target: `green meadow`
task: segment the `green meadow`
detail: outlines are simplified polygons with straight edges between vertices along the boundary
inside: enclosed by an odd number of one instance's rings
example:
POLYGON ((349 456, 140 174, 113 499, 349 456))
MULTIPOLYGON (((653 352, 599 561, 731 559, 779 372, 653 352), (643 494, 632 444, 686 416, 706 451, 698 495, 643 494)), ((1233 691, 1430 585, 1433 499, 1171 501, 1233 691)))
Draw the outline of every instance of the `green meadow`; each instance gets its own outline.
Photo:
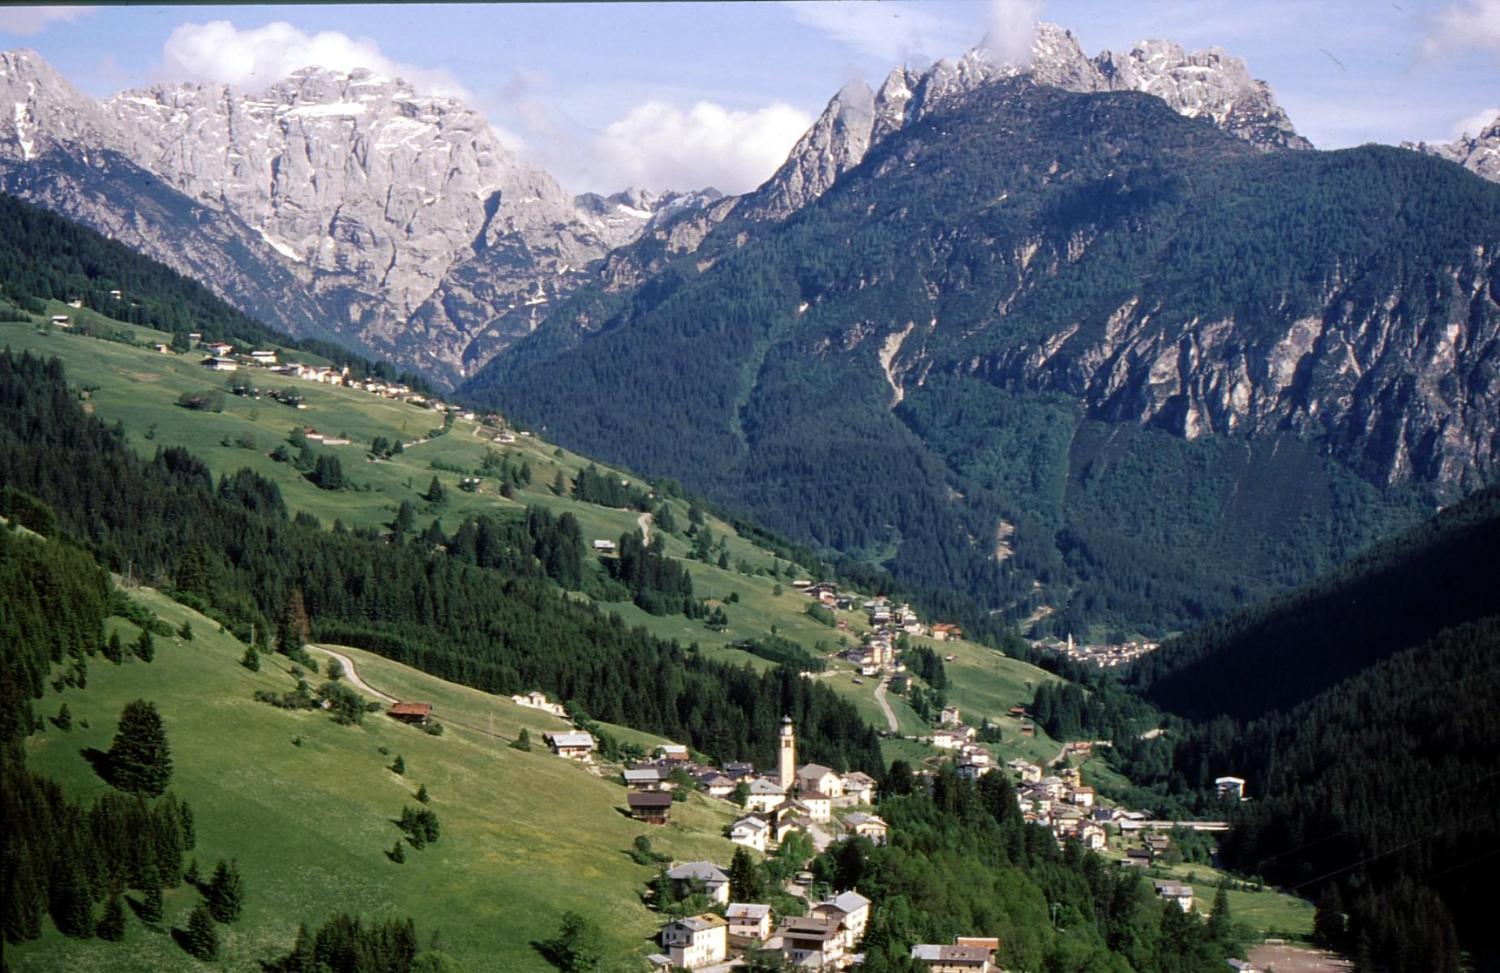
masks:
MULTIPOLYGON (((221 859, 238 859, 247 890, 244 918, 224 930, 223 969, 254 971, 287 950, 300 922, 315 926, 339 910, 371 918, 412 917, 425 944, 434 935, 469 971, 550 969, 532 944, 555 935, 564 910, 581 910, 601 923, 609 952, 622 969, 635 969, 659 924, 639 898, 653 871, 625 855, 637 834, 649 833, 657 849, 682 860, 708 858, 726 865, 734 847, 721 836, 734 808, 698 795, 674 807, 669 826, 649 829, 624 815, 624 787, 547 753, 541 733, 566 726, 562 720, 474 690, 456 686, 358 650, 340 649, 373 687, 401 698, 428 701, 447 730, 438 737, 371 712, 360 726, 339 726, 323 711, 284 711, 251 698, 257 688, 282 692, 294 686, 285 657, 266 656, 255 674, 238 664, 245 648, 206 618, 147 589, 135 596, 174 626, 189 620, 194 639, 158 637, 156 660, 115 665, 91 658, 86 688, 46 694, 36 711, 51 717, 66 701, 74 727, 66 733, 52 724, 27 742, 30 767, 61 782, 71 798, 87 800, 106 790, 82 752, 109 749, 121 707, 137 697, 155 701, 165 720, 174 763, 172 789, 194 809, 198 845, 190 854, 206 874, 221 859), (407 847, 404 865, 386 856, 400 835, 394 821, 424 783, 441 825, 441 840, 420 850, 407 847), (536 743, 531 753, 508 747, 524 726, 536 743), (405 761, 404 776, 390 770, 397 754, 405 761)), ((163 929, 150 930, 131 916, 125 946, 63 938, 49 926, 41 940, 6 948, 9 968, 20 971, 142 971, 199 969, 166 930, 181 926, 199 894, 185 886, 169 892, 163 929)), ((137 634, 128 622, 114 620, 126 640, 137 634)))

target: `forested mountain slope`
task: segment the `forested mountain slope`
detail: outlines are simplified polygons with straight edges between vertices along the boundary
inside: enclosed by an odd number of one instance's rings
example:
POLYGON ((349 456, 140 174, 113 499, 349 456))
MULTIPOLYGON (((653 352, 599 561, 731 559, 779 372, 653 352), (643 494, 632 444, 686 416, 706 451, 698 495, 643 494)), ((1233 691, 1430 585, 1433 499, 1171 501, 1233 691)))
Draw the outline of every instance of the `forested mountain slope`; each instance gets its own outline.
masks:
POLYGON ((466 387, 580 448, 652 472, 669 473, 745 507, 776 528, 881 561, 913 581, 966 588, 987 605, 1024 614, 1046 601, 1061 631, 1088 621, 1180 627, 1305 578, 1342 560, 1419 510, 1415 495, 1466 492, 1493 478, 1497 451, 1499 189, 1451 165, 1394 150, 1265 153, 1141 94, 1076 94, 1015 80, 983 85, 881 141, 817 200, 774 228, 728 219, 696 249, 635 289, 587 289, 466 387), (1198 502, 1182 503, 1201 470, 1219 482, 1198 502))
POLYGON ((1219 847, 1228 865, 1317 898, 1322 938, 1352 954, 1361 970, 1403 973, 1457 970, 1462 947, 1480 970, 1494 969, 1497 956, 1483 903, 1489 876, 1484 864, 1500 831, 1500 709, 1500 566, 1493 555, 1500 541, 1500 490, 1488 488, 1299 591, 1193 632, 1164 646, 1136 673, 1149 695, 1169 710, 1193 718, 1154 740, 1117 740, 1116 754, 1132 779, 1211 813, 1230 812, 1235 828, 1219 847), (1245 778, 1249 803, 1214 806, 1214 779, 1225 774, 1245 778))

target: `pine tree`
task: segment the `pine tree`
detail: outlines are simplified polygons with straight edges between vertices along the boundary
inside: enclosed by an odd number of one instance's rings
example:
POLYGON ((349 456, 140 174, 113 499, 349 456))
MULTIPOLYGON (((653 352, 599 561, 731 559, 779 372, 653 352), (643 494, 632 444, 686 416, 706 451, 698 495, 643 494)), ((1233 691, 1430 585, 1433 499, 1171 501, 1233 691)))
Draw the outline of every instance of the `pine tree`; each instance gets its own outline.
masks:
POLYGON ((512 748, 529 752, 532 746, 530 736, 527 729, 523 726, 516 740, 508 745, 512 748))
POLYGON ((1230 948, 1233 944, 1232 919, 1227 894, 1226 884, 1222 881, 1218 885, 1210 916, 1205 927, 1211 941, 1230 948))
POLYGON ((405 767, 404 758, 398 754, 390 768, 392 772, 398 775, 405 775, 405 767))
POLYGON ((57 715, 54 720, 55 725, 61 730, 68 731, 72 729, 72 722, 71 713, 67 703, 63 702, 60 707, 57 715))
POLYGON ((132 647, 135 655, 142 660, 149 663, 154 660, 154 639, 149 629, 143 628, 132 647))
POLYGON ((96 927, 95 932, 99 939, 111 942, 117 942, 123 939, 125 930, 125 915, 121 897, 117 892, 109 896, 102 915, 96 927))
POLYGON ((126 705, 121 715, 119 727, 108 755, 111 783, 120 790, 157 797, 166 790, 171 777, 172 765, 163 722, 153 703, 137 700, 126 705))
POLYGON ((278 624, 277 635, 277 649, 283 654, 294 657, 301 653, 309 631, 309 622, 301 590, 294 590, 288 599, 278 624))
POLYGON ((398 509, 393 525, 393 531, 398 534, 405 534, 411 532, 415 526, 415 511, 409 500, 403 500, 398 509))
POLYGON ((730 893, 731 900, 737 902, 758 902, 762 895, 762 883, 760 874, 754 861, 746 849, 741 847, 736 849, 731 861, 729 871, 730 893))
POLYGON ((184 873, 184 881, 195 888, 200 885, 202 881, 198 861, 195 857, 190 860, 188 867, 184 873))
POLYGON ((186 800, 178 802, 177 806, 181 835, 182 846, 185 851, 195 849, 196 842, 195 818, 190 806, 186 800))
POLYGON ((397 839, 389 855, 390 859, 397 864, 405 862, 404 843, 401 839, 397 839))
POLYGON ((436 504, 444 501, 446 497, 446 492, 444 486, 435 475, 431 481, 424 497, 428 502, 436 504))
POLYGON ((142 892, 142 901, 139 913, 142 920, 150 925, 162 921, 164 911, 163 889, 160 875, 154 863, 148 862, 143 871, 140 888, 142 892))
POLYGON ((593 973, 598 967, 603 955, 602 933, 593 921, 578 913, 570 911, 564 913, 558 937, 548 944, 554 964, 564 973, 593 973))
POLYGON ((192 641, 194 637, 194 633, 190 622, 185 618, 178 630, 179 637, 185 641, 192 641))
POLYGON ((200 960, 212 961, 218 958, 219 944, 218 932, 214 924, 214 920, 205 904, 200 902, 193 910, 189 917, 186 929, 185 944, 189 952, 200 960))
POLYGON ((424 804, 429 803, 430 799, 431 798, 425 784, 419 785, 419 789, 415 796, 418 801, 424 804))
POLYGON ((227 924, 237 921, 243 910, 243 884, 236 862, 232 860, 228 863, 221 860, 217 866, 214 875, 209 884, 206 896, 208 909, 215 920, 227 924))
POLYGON ((260 663, 259 654, 254 646, 246 646, 245 651, 240 661, 241 665, 251 672, 258 672, 260 669, 260 663))
POLYGON ((118 665, 124 661, 124 648, 118 632, 114 631, 110 635, 102 650, 105 657, 111 662, 118 665))

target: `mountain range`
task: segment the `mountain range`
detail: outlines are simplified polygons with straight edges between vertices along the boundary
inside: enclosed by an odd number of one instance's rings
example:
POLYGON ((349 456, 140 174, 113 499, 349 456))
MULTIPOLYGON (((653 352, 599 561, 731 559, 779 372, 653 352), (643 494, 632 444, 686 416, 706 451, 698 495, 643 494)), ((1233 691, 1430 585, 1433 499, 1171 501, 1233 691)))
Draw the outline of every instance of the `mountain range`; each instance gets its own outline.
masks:
POLYGON ((220 85, 160 85, 94 102, 29 51, 0 55, 0 83, 16 107, 0 124, 0 188, 80 220, 198 279, 273 326, 387 357, 547 429, 563 441, 648 473, 673 475, 798 537, 894 568, 909 583, 964 589, 980 607, 1045 625, 1180 626, 1308 577, 1431 507, 1493 480, 1497 450, 1496 189, 1448 162, 1492 177, 1494 131, 1454 145, 1316 153, 1245 63, 1216 49, 1190 53, 1165 40, 1088 57, 1067 29, 1039 24, 1029 65, 1009 65, 982 45, 957 60, 844 86, 766 184, 740 197, 712 192, 573 196, 506 148, 476 111, 373 73, 304 69, 258 93, 220 85))

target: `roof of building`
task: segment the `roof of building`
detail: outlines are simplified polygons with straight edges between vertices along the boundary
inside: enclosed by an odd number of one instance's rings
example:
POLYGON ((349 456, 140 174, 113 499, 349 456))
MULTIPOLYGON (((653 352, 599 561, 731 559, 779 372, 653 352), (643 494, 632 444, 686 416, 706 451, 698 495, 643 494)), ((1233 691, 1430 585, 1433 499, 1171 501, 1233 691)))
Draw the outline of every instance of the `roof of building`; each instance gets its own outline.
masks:
POLYGON ((568 732, 550 732, 544 735, 549 743, 557 748, 570 747, 583 747, 594 748, 595 740, 589 733, 581 731, 570 731, 568 732))
POLYGON ((988 961, 990 951, 982 947, 961 945, 917 944, 912 946, 911 959, 930 963, 958 961, 979 962, 988 961))
POLYGON ((870 900, 854 891, 846 891, 835 897, 827 900, 814 906, 815 909, 824 907, 836 909, 846 915, 852 914, 862 908, 867 908, 870 904, 870 900))
POLYGON ((431 714, 432 704, 423 702, 397 702, 391 706, 388 712, 393 716, 427 716, 431 714))
POLYGON ((661 767, 642 767, 623 770, 623 778, 627 783, 640 782, 657 782, 665 779, 668 775, 661 767))
POLYGON ((711 862, 705 861, 697 861, 680 864, 667 871, 667 877, 675 881, 692 880, 704 881, 709 883, 728 882, 728 875, 720 868, 711 862))
POLYGON ((757 778, 748 783, 749 790, 752 795, 784 795, 786 791, 782 787, 766 778, 757 778))
POLYGON ((683 927, 691 931, 696 932, 707 930, 727 925, 726 920, 722 917, 712 913, 704 913, 694 916, 685 917, 669 924, 683 927))
POLYGON ((731 903, 726 910, 726 917, 730 919, 742 919, 759 920, 771 914, 771 906, 766 904, 752 903, 731 903))
POLYGON ((799 778, 804 777, 820 777, 830 774, 834 774, 831 768, 815 764, 806 764, 799 768, 796 773, 799 778))
POLYGON ((627 795, 627 802, 629 807, 634 810, 668 809, 673 802, 671 794, 663 792, 632 792, 627 795))
POLYGON ((876 782, 871 776, 859 771, 854 771, 846 774, 844 778, 846 785, 853 784, 864 786, 873 786, 876 782))
POLYGON ((843 821, 846 826, 852 829, 862 827, 876 827, 884 829, 888 827, 887 823, 879 816, 859 812, 855 812, 844 816, 843 821))
POLYGON ((790 935, 802 939, 820 939, 825 941, 834 938, 839 934, 842 923, 839 919, 817 916, 788 916, 783 918, 782 924, 776 932, 784 937, 790 935))
POLYGON ((769 826, 765 821, 757 817, 752 816, 748 816, 737 820, 731 826, 731 831, 747 829, 754 831, 766 830, 769 826))

